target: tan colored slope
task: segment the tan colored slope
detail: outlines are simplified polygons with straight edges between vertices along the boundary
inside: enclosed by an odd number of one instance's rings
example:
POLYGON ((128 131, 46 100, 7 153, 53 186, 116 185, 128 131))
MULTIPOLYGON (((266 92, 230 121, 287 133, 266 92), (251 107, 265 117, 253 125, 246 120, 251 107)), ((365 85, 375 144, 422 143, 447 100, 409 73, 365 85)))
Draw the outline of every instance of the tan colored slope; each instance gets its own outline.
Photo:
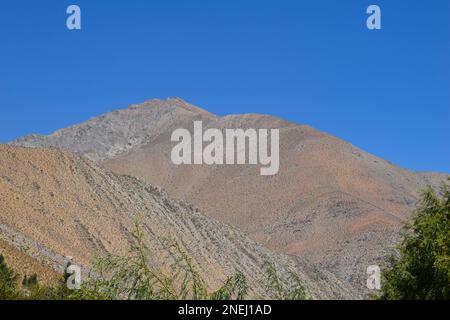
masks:
POLYGON ((191 258, 212 289, 227 277, 239 270, 247 276, 256 294, 264 296, 266 292, 259 282, 262 276, 262 266, 265 260, 272 260, 281 272, 286 272, 289 266, 300 273, 315 297, 350 297, 349 289, 325 273, 322 277, 314 271, 311 276, 303 272, 301 265, 312 270, 304 261, 297 261, 286 256, 274 254, 259 246, 235 229, 214 221, 195 210, 190 205, 172 200, 161 190, 131 177, 118 176, 107 170, 99 167, 92 162, 67 152, 45 149, 33 149, 0 145, 0 238, 43 263, 61 271, 67 257, 71 257, 75 263, 88 268, 95 256, 109 253, 126 254, 132 241, 131 233, 134 228, 134 220, 138 219, 146 236, 146 240, 155 251, 155 264, 165 265, 167 254, 154 242, 160 237, 168 237, 176 241, 191 258), (317 285, 322 281, 326 286, 322 288, 317 285))
POLYGON ((0 239, 0 252, 5 258, 7 265, 15 270, 19 275, 19 279, 23 279, 25 275, 29 276, 35 273, 37 274, 39 283, 44 284, 55 284, 61 278, 61 274, 54 270, 49 266, 44 265, 39 261, 30 256, 23 251, 11 245, 5 241, 0 239))

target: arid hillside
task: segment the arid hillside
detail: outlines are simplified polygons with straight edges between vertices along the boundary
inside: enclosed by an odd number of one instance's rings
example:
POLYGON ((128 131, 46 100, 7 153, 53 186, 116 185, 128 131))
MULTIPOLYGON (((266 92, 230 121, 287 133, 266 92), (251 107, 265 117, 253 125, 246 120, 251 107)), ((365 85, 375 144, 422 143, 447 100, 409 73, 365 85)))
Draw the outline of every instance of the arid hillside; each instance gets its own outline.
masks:
POLYGON ((85 123, 60 130, 49 136, 27 136, 13 143, 24 146, 50 146, 68 149, 102 164, 116 173, 129 175, 164 188, 172 196, 192 203, 208 216, 240 229, 260 244, 276 252, 293 255, 311 261, 316 268, 330 272, 353 288, 354 298, 365 294, 366 272, 367 266, 380 263, 381 259, 391 250, 398 238, 399 229, 410 215, 418 198, 419 190, 429 184, 436 188, 448 175, 442 174, 411 172, 361 150, 344 141, 304 125, 299 125, 269 116, 257 115, 235 115, 218 117, 176 98, 165 100, 153 100, 92 119, 85 123), (170 141, 171 132, 178 128, 192 129, 194 120, 203 120, 204 127, 217 128, 280 128, 280 172, 274 176, 261 176, 257 166, 242 165, 224 166, 188 165, 174 166, 170 159, 171 148, 176 144, 170 141))
POLYGON ((109 253, 126 255, 134 240, 131 235, 137 220, 145 234, 145 241, 154 251, 154 263, 164 267, 169 255, 158 241, 162 236, 176 241, 192 259, 194 264, 213 289, 228 276, 240 270, 248 279, 255 295, 264 297, 265 291, 261 283, 263 261, 273 261, 280 273, 285 273, 290 269, 299 272, 313 296, 325 298, 338 297, 352 297, 350 289, 326 272, 319 272, 305 261, 279 254, 272 253, 249 239, 236 229, 215 221, 204 215, 187 203, 172 200, 161 189, 129 176, 119 176, 89 160, 65 151, 36 148, 26 148, 0 145, 0 249, 11 263, 23 273, 37 272, 41 279, 50 280, 60 274, 69 259, 88 270, 94 258, 109 253))

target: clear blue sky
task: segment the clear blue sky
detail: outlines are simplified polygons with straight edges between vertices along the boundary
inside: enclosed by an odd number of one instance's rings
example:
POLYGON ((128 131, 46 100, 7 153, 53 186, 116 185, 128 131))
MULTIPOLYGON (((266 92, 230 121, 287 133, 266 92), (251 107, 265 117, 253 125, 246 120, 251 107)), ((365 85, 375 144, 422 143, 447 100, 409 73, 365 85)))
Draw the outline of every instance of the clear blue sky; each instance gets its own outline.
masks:
POLYGON ((0 143, 31 133, 47 134, 59 128, 74 124, 108 111, 152 98, 177 96, 217 114, 242 113, 266 113, 311 126, 337 136, 369 152, 411 169, 450 172, 450 0, 421 1, 409 0, 308 0, 277 1, 251 0, 168 0, 134 1, 50 0, 28 1, 3 1, 0 5, 0 143), (366 7, 376 3, 382 8, 382 31, 370 31, 365 27, 366 7), (69 31, 66 27, 66 7, 76 3, 82 8, 82 31, 69 31))

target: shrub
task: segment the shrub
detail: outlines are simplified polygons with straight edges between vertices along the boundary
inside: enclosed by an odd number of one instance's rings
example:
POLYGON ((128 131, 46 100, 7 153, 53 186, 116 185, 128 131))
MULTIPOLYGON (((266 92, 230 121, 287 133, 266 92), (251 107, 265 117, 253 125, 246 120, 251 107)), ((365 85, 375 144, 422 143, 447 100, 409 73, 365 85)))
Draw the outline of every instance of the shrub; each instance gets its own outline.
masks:
POLYGON ((306 289, 303 284, 298 274, 290 271, 284 279, 279 276, 275 267, 272 263, 266 262, 264 266, 266 275, 266 281, 265 285, 267 289, 268 294, 274 299, 279 300, 305 300, 309 299, 306 289))
POLYGON ((0 300, 5 300, 17 298, 18 294, 17 283, 18 275, 10 268, 7 265, 3 255, 0 254, 0 300))
POLYGON ((437 195, 431 188, 427 188, 423 193, 420 201, 411 222, 406 225, 402 237, 402 242, 398 249, 400 255, 389 257, 387 270, 382 274, 382 292, 378 299, 414 300, 419 299, 450 299, 450 189, 448 185, 444 185, 442 189, 442 196, 437 195))
POLYGON ((38 284, 37 275, 36 273, 35 273, 30 276, 25 275, 22 281, 22 284, 23 286, 28 288, 36 286, 38 284))

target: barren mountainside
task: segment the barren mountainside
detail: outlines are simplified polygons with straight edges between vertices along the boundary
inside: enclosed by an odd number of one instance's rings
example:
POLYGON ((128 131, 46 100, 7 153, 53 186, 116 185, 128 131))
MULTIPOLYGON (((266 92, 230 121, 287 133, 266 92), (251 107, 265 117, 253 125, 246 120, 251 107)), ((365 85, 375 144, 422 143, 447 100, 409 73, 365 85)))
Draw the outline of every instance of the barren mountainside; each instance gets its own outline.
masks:
POLYGON ((353 297, 360 297, 365 294, 366 266, 380 263, 383 257, 391 251, 398 238, 399 227, 409 218, 418 198, 419 190, 429 184, 436 188, 449 175, 411 172, 361 150, 337 138, 304 125, 299 125, 269 116, 257 115, 235 115, 219 117, 176 98, 165 100, 154 100, 109 113, 76 126, 60 130, 49 136, 31 135, 15 141, 14 145, 52 147, 67 149, 91 159, 119 174, 125 174, 162 187, 173 197, 188 201, 212 218, 240 229, 261 245, 276 252, 293 255, 311 263, 316 268, 333 274, 351 288, 353 297), (204 128, 280 128, 280 172, 274 176, 260 176, 258 167, 245 165, 224 166, 188 165, 174 166, 169 158, 173 144, 170 140, 171 133, 178 128, 192 129, 194 120, 203 120, 204 128))
POLYGON ((42 149, 34 149, 0 145, 0 249, 21 272, 38 272, 42 279, 54 279, 57 272, 61 273, 68 259, 88 270, 94 258, 109 253, 126 255, 133 240, 131 233, 134 229, 134 220, 138 221, 145 233, 147 242, 154 252, 154 263, 163 267, 168 254, 158 242, 161 237, 169 238, 177 242, 192 259, 195 265, 213 289, 228 276, 240 271, 249 279, 254 295, 264 296, 265 292, 261 282, 263 261, 273 261, 281 274, 291 270, 299 272, 314 297, 351 297, 351 291, 329 274, 317 272, 305 261, 272 252, 256 244, 236 229, 210 219, 188 204, 173 200, 161 189, 128 176, 119 176, 85 159, 65 151, 42 149))

